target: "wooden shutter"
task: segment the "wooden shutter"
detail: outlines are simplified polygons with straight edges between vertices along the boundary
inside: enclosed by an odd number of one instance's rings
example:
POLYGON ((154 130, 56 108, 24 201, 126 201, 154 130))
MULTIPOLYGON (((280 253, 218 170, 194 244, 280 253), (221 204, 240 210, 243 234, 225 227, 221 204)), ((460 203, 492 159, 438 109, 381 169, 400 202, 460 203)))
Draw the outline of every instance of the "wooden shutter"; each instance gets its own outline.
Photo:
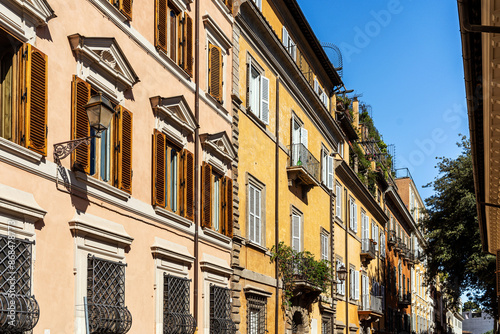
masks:
POLYGON ((226 0, 224 1, 231 14, 233 13, 233 0, 226 0))
MULTIPOLYGON (((90 136, 90 127, 88 117, 84 107, 89 101, 91 94, 91 86, 87 83, 74 75, 72 86, 72 139, 84 138, 90 136)), ((88 174, 90 173, 90 147, 87 145, 79 145, 73 152, 71 155, 72 163, 72 168, 83 171, 88 174)))
POLYGON ((165 208, 165 194, 166 172, 165 168, 166 166, 165 162, 166 156, 166 139, 164 134, 155 129, 153 137, 153 201, 152 205, 157 205, 165 208))
POLYGON ((185 183, 184 206, 184 211, 186 219, 194 220, 194 154, 184 149, 185 157, 185 167, 184 174, 185 183))
POLYGON ((132 121, 133 121, 131 112, 121 106, 118 106, 118 136, 117 173, 118 188, 131 194, 132 190, 132 134, 133 127, 132 121))
POLYGON ((119 9, 122 14, 129 20, 132 20, 132 6, 133 0, 119 0, 119 9))
POLYGON ((225 229, 226 233, 226 235, 232 238, 233 236, 233 182, 231 178, 226 176, 225 179, 225 209, 226 207, 225 214, 226 216, 224 220, 226 225, 225 229))
POLYGON ((47 65, 47 56, 37 49, 29 44, 24 44, 25 78, 25 102, 24 104, 26 147, 45 156, 47 153, 47 65))
POLYGON ((327 156, 327 187, 331 190, 333 190, 334 178, 334 160, 332 156, 327 156))
POLYGON ((184 45, 184 70, 193 78, 193 21, 189 15, 185 13, 184 45))
POLYGON ((221 50, 219 47, 209 43, 209 93, 218 101, 222 104, 222 55, 221 50))
POLYGON ((292 214, 292 249, 297 251, 301 251, 301 221, 300 223, 301 217, 295 214, 292 214))
POLYGON ((168 0, 155 0, 155 46, 160 49, 167 54, 168 52, 167 22, 168 22, 168 0))
POLYGON ((202 189, 201 194, 202 192, 202 218, 201 223, 202 227, 210 228, 212 227, 211 214, 211 209, 212 187, 212 168, 208 163, 203 162, 202 167, 202 172, 201 183, 202 189))

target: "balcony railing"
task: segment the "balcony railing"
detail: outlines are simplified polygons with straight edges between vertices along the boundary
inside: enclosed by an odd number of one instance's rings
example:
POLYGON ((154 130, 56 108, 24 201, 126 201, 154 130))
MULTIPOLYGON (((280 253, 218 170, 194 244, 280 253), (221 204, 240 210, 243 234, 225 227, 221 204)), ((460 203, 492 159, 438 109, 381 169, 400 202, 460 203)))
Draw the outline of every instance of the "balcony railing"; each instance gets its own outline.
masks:
POLYGON ((303 184, 311 186, 319 185, 320 173, 320 163, 312 154, 303 144, 292 144, 289 148, 291 155, 289 159, 287 170, 289 175, 289 180, 296 179, 300 180, 303 184))
POLYGON ((362 296, 362 301, 361 310, 364 311, 370 311, 379 313, 383 314, 382 302, 382 298, 381 296, 369 295, 366 295, 362 296))
POLYGON ((390 246, 394 246, 395 245, 397 241, 396 236, 396 232, 394 230, 390 230, 389 232, 388 239, 388 243, 390 246))
POLYGON ((363 238, 362 240, 361 247, 361 257, 367 260, 371 260, 375 258, 376 256, 375 245, 375 241, 372 239, 367 238, 363 238))
POLYGON ((403 293, 399 294, 398 303, 399 306, 405 307, 411 304, 411 294, 412 293, 408 292, 404 294, 403 293))

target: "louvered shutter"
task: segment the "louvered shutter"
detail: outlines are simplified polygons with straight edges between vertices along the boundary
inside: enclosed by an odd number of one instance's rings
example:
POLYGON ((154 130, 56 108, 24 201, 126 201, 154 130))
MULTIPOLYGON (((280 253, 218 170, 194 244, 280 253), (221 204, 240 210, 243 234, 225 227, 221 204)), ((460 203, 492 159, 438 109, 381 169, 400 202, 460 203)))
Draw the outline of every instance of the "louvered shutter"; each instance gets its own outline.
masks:
POLYGON ((117 166, 117 174, 118 188, 130 194, 132 191, 132 148, 133 122, 132 113, 128 110, 121 106, 118 106, 118 143, 117 166))
POLYGON ((332 156, 327 156, 327 162, 328 160, 327 167, 327 177, 328 175, 327 182, 328 182, 327 185, 328 189, 333 190, 334 178, 334 160, 332 156))
POLYGON ((219 47, 209 43, 209 93, 218 101, 222 104, 222 55, 221 50, 219 47))
POLYGON ((119 0, 119 9, 122 14, 129 20, 132 20, 132 6, 133 0, 119 0))
MULTIPOLYGON (((90 136, 90 127, 88 117, 84 107, 89 101, 91 94, 91 86, 87 83, 74 75, 72 85, 72 139, 85 138, 90 136)), ((71 153, 72 164, 73 168, 79 170, 83 171, 88 174, 90 173, 90 149, 88 145, 80 145, 71 153)))
POLYGON ((352 199, 349 199, 349 226, 352 231, 354 228, 354 215, 353 204, 352 199))
POLYGON ((359 292, 360 294, 359 287, 360 283, 359 278, 359 271, 354 271, 355 275, 355 287, 354 285, 355 291, 355 299, 358 300, 359 300, 359 292))
POLYGON ((185 55, 184 64, 184 68, 187 73, 193 78, 193 21, 189 15, 185 13, 185 48, 184 57, 185 55))
POLYGON ((337 184, 336 187, 336 216, 341 219, 342 219, 341 205, 342 197, 342 190, 341 186, 337 184))
POLYGON ((256 192, 257 190, 251 185, 249 185, 249 194, 248 198, 249 214, 249 234, 248 239, 252 241, 256 242, 256 192))
POLYGON ((231 14, 233 13, 233 0, 225 0, 225 3, 231 14))
POLYGON ((288 43, 289 37, 287 29, 283 26, 282 31, 282 42, 285 47, 287 50, 288 52, 288 43))
POLYGON ((212 170, 211 166, 203 161, 202 170, 201 184, 202 188, 202 219, 201 223, 202 227, 210 228, 212 227, 211 210, 212 204, 211 206, 212 190, 212 182, 211 178, 212 170))
POLYGON ((47 122, 47 56, 37 49, 29 44, 25 44, 24 47, 25 76, 24 80, 25 90, 24 112, 25 118, 25 144, 28 148, 45 156, 47 153, 47 135, 46 137, 47 122))
MULTIPOLYGON (((246 85, 246 106, 247 108, 251 107, 251 102, 250 100, 253 93, 251 90, 252 86, 251 85, 251 74, 252 70, 251 59, 250 57, 249 60, 247 64, 247 68, 246 85)), ((252 112, 254 112, 253 109, 252 112)))
POLYGON ((260 77, 261 81, 261 111, 260 116, 261 114, 261 120, 267 125, 269 125, 269 79, 263 76, 260 77))
POLYGON ((226 227, 225 232, 226 230, 226 235, 232 238, 233 236, 233 180, 229 177, 226 176, 225 179, 226 188, 225 191, 225 202, 226 208, 225 212, 226 216, 225 219, 226 227))
POLYGON ((379 239, 379 229, 378 224, 377 226, 374 222, 375 226, 375 233, 373 237, 373 239, 374 239, 376 243, 375 248, 376 251, 379 251, 380 240, 379 239))
POLYGON ((297 251, 301 251, 301 236, 300 238, 301 231, 300 216, 296 215, 297 214, 292 214, 292 249, 297 251))
POLYGON ((357 204, 355 203, 353 203, 353 229, 357 234, 358 229, 357 220, 357 204))
POLYGON ((327 171, 326 173, 327 167, 327 153, 322 147, 321 152, 321 182, 326 185, 327 183, 327 171))
POLYGON ((316 78, 315 80, 314 78, 314 91, 317 93, 319 93, 319 83, 316 78))
POLYGON ((165 135, 155 129, 153 137, 153 201, 153 205, 157 205, 165 208, 165 200, 166 166, 165 160, 166 158, 166 140, 165 135))
POLYGON ((185 186, 184 207, 185 217, 190 220, 194 220, 194 154, 184 149, 185 155, 185 186))
POLYGON ((167 54, 168 52, 167 22, 168 18, 168 0, 155 0, 155 46, 160 49, 167 54))

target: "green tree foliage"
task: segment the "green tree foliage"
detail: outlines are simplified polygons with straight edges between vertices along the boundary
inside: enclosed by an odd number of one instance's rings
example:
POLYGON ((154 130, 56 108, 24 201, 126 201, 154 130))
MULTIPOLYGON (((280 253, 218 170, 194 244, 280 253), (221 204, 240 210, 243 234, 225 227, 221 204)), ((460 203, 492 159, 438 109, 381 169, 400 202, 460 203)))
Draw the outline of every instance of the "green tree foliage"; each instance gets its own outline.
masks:
POLYGON ((466 291, 474 291, 467 294, 468 298, 490 314, 497 314, 497 308, 495 288, 495 256, 483 253, 479 232, 473 179, 472 162, 469 142, 464 135, 457 145, 462 149, 462 153, 455 159, 440 157, 436 167, 439 173, 433 182, 429 183, 426 187, 433 187, 435 194, 425 200, 428 209, 428 213, 422 224, 428 240, 428 245, 425 250, 428 263, 427 279, 430 283, 434 278, 439 276, 444 286, 444 292, 449 298, 448 302, 456 304, 460 296, 466 291))
POLYGON ((476 312, 481 310, 480 309, 478 305, 474 302, 470 301, 466 301, 463 305, 463 310, 464 312, 468 311, 472 311, 476 312))

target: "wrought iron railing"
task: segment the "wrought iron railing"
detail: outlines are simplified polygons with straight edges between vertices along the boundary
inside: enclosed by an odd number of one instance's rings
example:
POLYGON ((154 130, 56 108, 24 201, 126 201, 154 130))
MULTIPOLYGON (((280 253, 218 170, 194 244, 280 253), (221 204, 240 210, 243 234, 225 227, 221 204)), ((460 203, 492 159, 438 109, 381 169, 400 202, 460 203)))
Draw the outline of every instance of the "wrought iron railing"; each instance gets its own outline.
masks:
POLYGON ((190 303, 190 279, 164 274, 164 304, 163 333, 168 334, 194 334, 196 327, 196 322, 194 318, 190 313, 189 307, 190 303))
POLYGON ((318 288, 319 291, 321 288, 324 284, 325 277, 323 277, 321 272, 318 272, 318 261, 317 261, 310 257, 302 255, 304 253, 297 253, 293 259, 290 264, 291 268, 289 269, 292 270, 294 274, 294 281, 303 281, 308 283, 318 288))
POLYGON ((232 290, 214 285, 210 285, 210 334, 233 334, 237 331, 234 323, 231 318, 231 306, 230 299, 231 301, 230 291, 232 290))
POLYGON ((379 313, 383 313, 383 300, 382 296, 378 296, 371 294, 369 295, 363 295, 362 298, 361 310, 364 311, 371 311, 379 313))
POLYGON ((300 166, 304 168, 309 174, 317 180, 319 180, 320 174, 320 163, 312 154, 303 144, 293 144, 289 146, 291 154, 291 158, 289 160, 289 167, 296 166, 300 166))
POLYGON ((391 245, 395 245, 397 241, 396 234, 397 233, 393 230, 391 230, 389 231, 388 240, 388 244, 391 245))
POLYGON ((405 293, 400 293, 399 296, 399 303, 406 304, 411 304, 411 293, 409 292, 405 293))
POLYGON ((130 329, 132 324, 132 316, 125 304, 125 264, 101 259, 89 254, 88 259, 87 287, 88 309, 88 314, 90 333, 123 334, 127 333, 130 329))
POLYGON ((40 313, 39 306, 35 298, 31 293, 32 242, 10 237, 4 235, 0 235, 0 333, 20 333, 32 330, 38 322, 40 313))
POLYGON ((373 239, 367 238, 363 238, 362 240, 361 247, 361 253, 364 254, 368 254, 372 256, 373 257, 375 257, 376 252, 375 249, 375 242, 373 239))

